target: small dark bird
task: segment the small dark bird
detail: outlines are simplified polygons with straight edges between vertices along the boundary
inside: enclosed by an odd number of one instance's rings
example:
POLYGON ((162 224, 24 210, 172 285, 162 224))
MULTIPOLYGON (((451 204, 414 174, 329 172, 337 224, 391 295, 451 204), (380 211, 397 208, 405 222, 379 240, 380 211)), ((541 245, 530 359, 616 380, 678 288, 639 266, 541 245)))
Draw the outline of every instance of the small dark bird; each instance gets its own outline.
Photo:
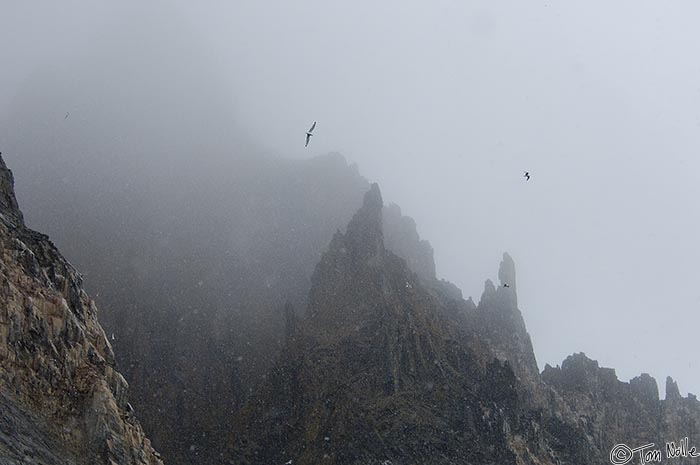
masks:
POLYGON ((69 116, 69 112, 67 112, 64 118, 64 120, 68 118, 69 116))
POLYGON ((305 147, 307 147, 311 138, 313 134, 312 133, 316 126, 316 122, 314 122, 310 129, 306 133, 306 140, 305 147))
POLYGON ((503 285, 504 288, 508 288, 510 287, 509 284, 505 283, 503 285))
POLYGON ((524 177, 527 178, 525 179, 529 181, 530 179, 530 175, 528 171, 526 171, 525 173, 524 171, 524 177))

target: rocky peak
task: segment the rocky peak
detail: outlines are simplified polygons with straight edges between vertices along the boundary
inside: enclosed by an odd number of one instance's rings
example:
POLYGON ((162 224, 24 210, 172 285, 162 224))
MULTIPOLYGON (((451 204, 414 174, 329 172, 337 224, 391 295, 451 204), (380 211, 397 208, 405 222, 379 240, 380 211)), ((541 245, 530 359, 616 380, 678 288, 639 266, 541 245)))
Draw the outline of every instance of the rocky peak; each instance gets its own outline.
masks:
POLYGON ((468 311, 472 311, 476 310, 477 307, 473 300, 473 299, 470 295, 466 301, 466 309, 467 307, 468 311))
POLYGON ((420 278, 429 282, 437 281, 433 249, 428 241, 420 238, 415 221, 411 217, 403 215, 400 207, 394 203, 384 207, 383 216, 383 223, 385 243, 388 250, 405 259, 410 269, 417 273, 420 278))
POLYGON ((498 276, 500 283, 498 289, 490 278, 485 281, 484 291, 481 298, 480 305, 489 305, 517 311, 516 275, 515 268, 515 264, 512 258, 508 253, 504 253, 503 258, 499 265, 498 276))
POLYGON ((530 337, 527 331, 523 317, 517 306, 515 271, 514 260, 505 252, 499 267, 498 275, 501 284, 497 289, 490 279, 486 280, 483 293, 477 308, 477 324, 480 332, 488 342, 499 358, 509 361, 517 375, 528 379, 532 384, 536 384, 539 378, 539 373, 530 337))
POLYGON ((681 395, 677 384, 671 376, 666 377, 666 400, 674 400, 681 399, 681 395))
MULTIPOLYGON (((570 456, 572 460, 565 463, 605 463, 612 449, 616 444, 647 443, 659 444, 687 436, 689 431, 697 431, 700 426, 700 405, 681 398, 676 386, 671 377, 667 379, 667 400, 660 400, 656 380, 648 374, 643 374, 625 382, 618 380, 613 369, 600 367, 597 361, 590 359, 583 352, 568 357, 559 368, 546 367, 542 375, 544 383, 563 399, 571 413, 566 415, 567 421, 581 430, 581 448, 570 456), (599 456, 594 461, 591 456, 599 456)), ((684 465, 693 463, 682 459, 677 462, 684 465)), ((557 415, 564 411, 559 407, 557 415)))
POLYGON ((562 393, 574 393, 578 396, 582 395, 598 401, 605 399, 622 399, 626 401, 639 403, 652 410, 659 406, 659 395, 657 382, 653 377, 645 373, 633 378, 627 383, 619 380, 614 369, 599 366, 598 361, 589 358, 586 354, 581 352, 569 356, 563 362, 561 368, 552 368, 548 364, 542 374, 542 379, 549 385, 554 387, 562 393))
POLYGON ((23 216, 18 206, 14 189, 14 179, 12 171, 8 169, 0 152, 0 214, 7 218, 19 223, 19 224, 23 224, 23 216))
POLYGON ((515 264, 511 256, 506 252, 504 252, 502 261, 499 266, 498 276, 501 286, 507 286, 514 291, 516 290, 516 279, 515 264))
POLYGON ((587 389, 593 385, 609 386, 614 384, 618 381, 616 373, 613 369, 600 367, 598 361, 591 359, 584 353, 580 352, 567 357, 563 362, 561 368, 562 381, 572 389, 587 389))
POLYGON ((662 414, 655 380, 644 374, 627 383, 620 382, 612 369, 603 368, 582 353, 568 357, 561 369, 548 366, 540 377, 529 336, 515 299, 515 268, 512 258, 505 253, 499 268, 500 287, 488 279, 479 306, 447 296, 437 287, 426 286, 405 262, 383 247, 381 225, 381 196, 374 185, 344 234, 337 231, 314 273, 308 311, 298 327, 298 334, 262 386, 237 417, 232 435, 231 462, 246 465, 273 463, 317 464, 426 463, 445 465, 468 463, 514 463, 552 465, 559 463, 604 463, 616 441, 628 443, 659 442, 659 424, 670 424, 669 432, 696 431, 693 417, 679 416, 674 404, 662 414))
POLYGON ((372 258, 381 256, 384 252, 384 242, 382 224, 382 218, 383 202, 380 190, 378 184, 374 183, 369 190, 364 196, 363 205, 352 218, 347 227, 345 238, 346 245, 351 256, 356 261, 366 261, 372 258))
POLYGON ((352 302, 349 294, 356 289, 355 282, 369 287, 382 277, 381 269, 387 254, 384 245, 382 226, 382 212, 383 206, 381 194, 377 184, 373 184, 364 196, 363 204, 350 221, 344 234, 338 230, 334 235, 327 251, 322 256, 312 276, 308 313, 309 317, 326 330, 333 327, 342 328, 355 324, 366 315, 358 310, 349 313, 346 308, 351 305, 359 307, 356 302, 352 302))
POLYGON ((505 303, 512 308, 517 308, 516 278, 515 265, 511 256, 507 252, 503 254, 503 258, 500 264, 498 274, 500 285, 498 291, 505 303))
POLYGON ((659 394, 657 382, 652 376, 647 373, 644 373, 630 380, 630 387, 633 394, 636 397, 641 401, 649 405, 653 405, 658 404, 659 398, 659 394))
POLYGON ((491 279, 486 279, 484 285, 484 290, 481 297, 480 302, 480 306, 482 302, 485 303, 494 299, 496 295, 496 287, 491 279))
MULTIPOLYGON (((503 412, 520 402, 516 376, 508 361, 498 361, 471 330, 460 327, 452 307, 456 301, 423 282, 404 260, 384 249, 382 238, 382 199, 376 184, 365 196, 363 205, 350 222, 345 234, 337 232, 315 270, 305 319, 300 322, 298 335, 257 393, 242 410, 232 451, 233 464, 289 463, 308 464, 430 463, 441 465, 460 463, 515 463, 515 454, 527 455, 529 451, 516 449, 503 412), (473 444, 491 442, 494 447, 474 448, 473 444)), ((513 428, 520 428, 518 420, 513 420, 513 428)))

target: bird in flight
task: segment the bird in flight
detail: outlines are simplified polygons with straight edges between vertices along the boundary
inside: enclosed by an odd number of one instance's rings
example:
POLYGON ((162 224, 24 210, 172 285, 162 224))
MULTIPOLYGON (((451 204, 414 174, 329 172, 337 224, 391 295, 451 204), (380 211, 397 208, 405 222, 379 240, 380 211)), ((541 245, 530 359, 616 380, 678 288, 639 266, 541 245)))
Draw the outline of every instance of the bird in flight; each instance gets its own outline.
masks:
POLYGON ((524 172, 524 176, 529 182, 530 178, 530 175, 528 171, 526 171, 524 172))
POLYGON ((64 118, 64 120, 68 118, 69 116, 69 112, 67 112, 64 118))
POLYGON ((313 134, 312 133, 316 126, 316 122, 314 122, 310 129, 306 132, 306 140, 305 147, 307 147, 311 138, 313 134))

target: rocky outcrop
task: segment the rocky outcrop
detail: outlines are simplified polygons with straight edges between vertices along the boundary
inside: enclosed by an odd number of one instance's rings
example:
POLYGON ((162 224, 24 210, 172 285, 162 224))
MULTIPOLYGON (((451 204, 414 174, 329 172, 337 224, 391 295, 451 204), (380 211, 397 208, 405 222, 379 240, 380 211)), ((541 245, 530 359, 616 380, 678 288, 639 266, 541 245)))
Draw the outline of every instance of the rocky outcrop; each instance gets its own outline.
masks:
MULTIPOLYGON (((696 396, 683 397, 673 379, 666 380, 666 398, 660 401, 655 379, 643 374, 626 383, 581 353, 540 374, 518 301, 515 262, 505 253, 498 272, 498 286, 488 279, 478 306, 451 283, 436 279, 431 247, 418 236, 414 223, 394 207, 384 207, 378 187, 372 185, 362 201, 359 192, 370 185, 337 154, 303 162, 271 163, 274 168, 251 165, 236 179, 234 196, 214 189, 197 200, 205 204, 222 202, 222 215, 204 215, 186 190, 155 215, 136 205, 126 214, 116 207, 94 224, 106 225, 118 218, 124 237, 111 237, 113 227, 102 231, 61 219, 74 248, 108 302, 114 332, 107 341, 95 318, 95 306, 82 289, 81 278, 46 238, 25 228, 12 188, 12 175, 0 161, 1 276, 0 359, 0 465, 32 460, 36 463, 159 463, 125 398, 126 382, 116 371, 110 343, 117 343, 123 368, 135 382, 136 408, 175 463, 222 464, 449 464, 550 465, 607 464, 614 444, 660 444, 698 436, 700 415, 696 396), (140 235, 134 224, 154 224, 152 233, 140 235), (224 232, 202 237, 201 230, 224 232)), ((692 464, 686 457, 674 463, 692 464)))
POLYGON ((14 178, 12 173, 7 167, 0 152, 0 211, 6 221, 13 222, 20 225, 24 224, 23 216, 18 206, 14 190, 14 178))
MULTIPOLYGON (((666 460, 666 443, 675 442, 678 446, 685 437, 700 442, 700 404, 692 395, 682 398, 672 379, 667 380, 667 395, 665 400, 660 400, 656 380, 646 373, 634 378, 628 383, 619 381, 613 369, 600 367, 597 362, 588 358, 582 352, 566 358, 561 367, 546 366, 542 374, 543 381, 561 397, 570 411, 566 420, 573 432, 568 444, 578 444, 577 448, 568 446, 571 463, 609 463, 609 455, 617 444, 627 444, 631 449, 649 444, 655 445, 652 449, 660 449, 662 457, 666 460)), ((687 465, 697 462, 698 458, 684 457, 675 457, 672 462, 687 465)), ((638 463, 638 455, 633 463, 638 463)))
POLYGON ((128 384, 115 367, 115 361, 111 346, 97 319, 97 307, 82 288, 82 278, 60 254, 47 237, 25 227, 14 193, 12 175, 0 157, 0 426, 0 464, 5 465, 23 464, 116 465, 157 465, 162 463, 145 436, 127 399, 128 384))
POLYGON ((421 239, 418 233, 415 221, 410 217, 403 215, 399 205, 391 204, 384 208, 383 215, 383 230, 387 246, 394 254, 405 259, 409 267, 422 279, 429 282, 437 280, 433 248, 427 240, 421 239))
POLYGON ((518 376, 522 377, 528 385, 535 385, 539 380, 539 371, 530 337, 527 331, 522 314, 517 305, 517 287, 514 260, 505 252, 498 271, 500 284, 497 289, 491 280, 486 280, 484 291, 476 310, 476 316, 474 326, 486 343, 497 355, 503 361, 508 360, 518 376))
POLYGON ((698 431, 698 404, 694 397, 682 398, 670 379, 667 400, 659 401, 656 381, 645 373, 627 383, 618 380, 613 370, 604 368, 580 353, 568 358, 559 369, 548 366, 540 375, 521 311, 517 305, 515 264, 505 253, 499 269, 499 287, 489 280, 478 306, 438 287, 433 279, 422 279, 384 245, 379 188, 374 184, 344 233, 336 232, 314 273, 306 317, 294 324, 295 330, 280 359, 258 391, 235 417, 230 449, 223 454, 230 463, 255 465, 271 463, 314 464, 461 464, 490 463, 508 465, 607 464, 613 447, 621 442, 632 447, 671 440, 677 441, 698 431))
MULTIPOLYGON (((287 339, 284 303, 290 301, 301 319, 307 307, 312 273, 337 229, 344 230, 371 184, 339 154, 329 154, 306 160, 251 158, 242 163, 216 164, 209 157, 193 158, 186 170, 175 162, 149 175, 121 164, 95 168, 103 157, 91 157, 79 163, 66 163, 58 173, 36 168, 47 165, 19 157, 15 162, 25 168, 22 196, 26 217, 50 233, 63 252, 84 274, 87 288, 100 304, 100 322, 110 335, 120 369, 131 384, 130 397, 148 435, 169 464, 189 464, 217 460, 230 419, 272 367, 287 339)), ((410 250, 430 247, 417 236, 413 222, 403 215, 396 217, 384 246, 406 256, 410 268, 410 250)))
POLYGON ((681 399, 681 395, 677 384, 672 377, 668 376, 666 380, 666 400, 672 402, 681 399))
POLYGON ((230 463, 243 464, 291 463, 296 464, 466 464, 470 463, 555 464, 552 454, 540 445, 540 435, 526 419, 524 394, 508 360, 499 360, 473 333, 461 329, 467 325, 469 306, 437 292, 424 284, 402 259, 387 250, 383 243, 381 194, 374 184, 344 233, 336 232, 313 275, 308 312, 299 327, 295 343, 289 345, 267 380, 239 414, 231 438, 230 463))

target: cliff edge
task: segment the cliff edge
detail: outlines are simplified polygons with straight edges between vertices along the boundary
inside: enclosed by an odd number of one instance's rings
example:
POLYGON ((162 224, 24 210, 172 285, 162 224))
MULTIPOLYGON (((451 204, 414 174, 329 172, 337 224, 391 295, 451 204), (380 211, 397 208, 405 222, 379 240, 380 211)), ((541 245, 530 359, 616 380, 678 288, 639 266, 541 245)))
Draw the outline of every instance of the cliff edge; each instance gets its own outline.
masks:
POLYGON ((111 345, 97 319, 97 307, 83 289, 81 276, 62 256, 47 237, 26 227, 15 197, 13 176, 0 156, 0 413, 0 464, 75 465, 161 465, 162 461, 150 445, 127 399, 128 383, 116 369, 111 345))

